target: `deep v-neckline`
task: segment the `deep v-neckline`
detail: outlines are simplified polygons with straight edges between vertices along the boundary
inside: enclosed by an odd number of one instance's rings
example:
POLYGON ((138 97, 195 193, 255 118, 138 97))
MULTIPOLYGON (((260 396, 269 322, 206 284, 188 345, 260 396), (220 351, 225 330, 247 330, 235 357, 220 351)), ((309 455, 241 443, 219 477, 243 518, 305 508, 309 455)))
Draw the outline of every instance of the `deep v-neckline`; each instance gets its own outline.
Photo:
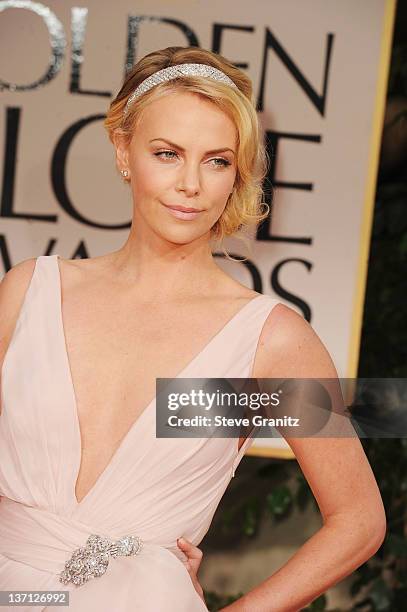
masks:
MULTIPOLYGON (((55 262, 57 302, 58 326, 61 342, 61 353, 65 362, 65 371, 67 376, 72 399, 72 411, 75 424, 75 428, 78 452, 77 463, 78 466, 74 476, 73 487, 73 497, 76 507, 81 506, 90 496, 108 474, 114 464, 118 459, 130 437, 139 426, 142 421, 148 414, 157 397, 156 394, 153 398, 143 409, 122 438, 105 467, 99 475, 94 483, 84 496, 78 501, 76 494, 76 487, 82 462, 83 451, 77 399, 72 373, 67 346, 63 315, 62 282, 58 258, 60 258, 60 254, 55 254, 52 258, 55 262)), ((174 378, 181 378, 210 347, 220 336, 223 332, 227 329, 255 302, 264 297, 262 293, 247 302, 207 341, 201 349, 182 369, 174 378)))

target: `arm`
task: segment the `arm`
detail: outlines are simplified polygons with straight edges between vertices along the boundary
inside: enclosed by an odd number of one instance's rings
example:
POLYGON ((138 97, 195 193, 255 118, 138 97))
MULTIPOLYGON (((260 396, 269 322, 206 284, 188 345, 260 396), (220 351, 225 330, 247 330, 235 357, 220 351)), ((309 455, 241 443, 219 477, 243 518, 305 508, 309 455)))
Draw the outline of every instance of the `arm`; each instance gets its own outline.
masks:
MULTIPOLYGON (((386 516, 378 487, 360 441, 357 437, 347 438, 286 438, 315 497, 322 515, 323 525, 278 571, 234 603, 223 608, 222 612, 251 612, 255 611, 280 612, 295 612, 310 604, 313 600, 350 574, 374 554, 383 542, 386 530, 386 516)), ((256 378, 337 378, 335 367, 325 347, 310 325, 292 309, 281 303, 272 311, 266 323, 259 346, 259 370, 255 374, 256 378)))

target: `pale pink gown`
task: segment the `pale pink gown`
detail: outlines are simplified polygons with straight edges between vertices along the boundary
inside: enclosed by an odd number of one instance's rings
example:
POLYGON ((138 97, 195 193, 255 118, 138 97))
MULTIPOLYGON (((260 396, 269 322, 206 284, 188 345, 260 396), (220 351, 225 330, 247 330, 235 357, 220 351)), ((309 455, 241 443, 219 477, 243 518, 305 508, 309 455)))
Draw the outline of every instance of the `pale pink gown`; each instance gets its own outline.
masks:
MULTIPOLYGON (((69 590, 71 612, 102 612, 201 612, 208 609, 196 592, 186 568, 181 561, 185 557, 176 544, 177 537, 184 536, 198 546, 206 533, 216 509, 245 451, 253 443, 253 437, 248 437, 238 452, 238 438, 163 439, 155 436, 155 399, 150 403, 128 432, 108 465, 81 503, 76 501, 75 488, 81 457, 81 441, 73 387, 66 349, 61 306, 61 282, 57 255, 39 256, 2 367, 2 411, 0 422, 0 590, 69 590), (59 575, 74 549, 85 545, 88 536, 93 533, 115 539, 128 534, 138 535, 145 543, 139 555, 111 559, 106 573, 80 586, 59 583, 59 575)), ((267 295, 259 295, 247 303, 206 345, 177 376, 188 378, 250 378, 261 330, 272 308, 279 302, 267 295)), ((9 610, 45 610, 55 606, 20 606, 9 610)))

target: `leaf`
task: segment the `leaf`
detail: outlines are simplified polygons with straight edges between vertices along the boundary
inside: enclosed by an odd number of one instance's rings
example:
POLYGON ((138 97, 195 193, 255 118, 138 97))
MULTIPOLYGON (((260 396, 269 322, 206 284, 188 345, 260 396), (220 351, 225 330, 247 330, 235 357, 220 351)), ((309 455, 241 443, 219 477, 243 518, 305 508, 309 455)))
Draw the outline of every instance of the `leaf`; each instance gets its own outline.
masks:
POLYGON ((292 494, 289 488, 285 484, 275 488, 272 492, 267 495, 266 500, 267 505, 272 517, 281 516, 285 515, 287 511, 291 506, 293 502, 292 494))
POLYGON ((407 540, 404 538, 398 535, 390 533, 387 536, 384 544, 386 551, 394 555, 399 558, 407 558, 407 540))
POLYGON ((303 609, 304 610, 310 611, 314 611, 318 612, 322 610, 326 610, 326 606, 327 602, 326 595, 322 594, 311 603, 308 607, 303 609))
POLYGON ((380 611, 388 611, 392 609, 390 607, 392 599, 392 592, 391 590, 382 578, 378 578, 372 583, 369 594, 370 598, 374 605, 374 610, 379 612, 380 611))
POLYGON ((260 512, 260 506, 258 498, 252 498, 245 504, 244 508, 243 527, 243 532, 248 536, 252 536, 255 534, 258 523, 260 512))

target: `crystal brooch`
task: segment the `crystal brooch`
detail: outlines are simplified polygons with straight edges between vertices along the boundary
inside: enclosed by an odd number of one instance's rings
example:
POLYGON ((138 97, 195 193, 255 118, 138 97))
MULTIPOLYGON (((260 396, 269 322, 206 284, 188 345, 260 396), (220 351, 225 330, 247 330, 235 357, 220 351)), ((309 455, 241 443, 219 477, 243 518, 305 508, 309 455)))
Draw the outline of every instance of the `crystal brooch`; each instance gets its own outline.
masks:
POLYGON ((91 534, 86 541, 86 545, 75 550, 72 554, 71 558, 65 562, 65 569, 60 573, 59 580, 64 584, 71 582, 78 587, 94 577, 101 577, 106 571, 111 557, 137 555, 140 551, 143 544, 142 540, 136 536, 127 535, 115 541, 109 539, 95 534, 91 534))

